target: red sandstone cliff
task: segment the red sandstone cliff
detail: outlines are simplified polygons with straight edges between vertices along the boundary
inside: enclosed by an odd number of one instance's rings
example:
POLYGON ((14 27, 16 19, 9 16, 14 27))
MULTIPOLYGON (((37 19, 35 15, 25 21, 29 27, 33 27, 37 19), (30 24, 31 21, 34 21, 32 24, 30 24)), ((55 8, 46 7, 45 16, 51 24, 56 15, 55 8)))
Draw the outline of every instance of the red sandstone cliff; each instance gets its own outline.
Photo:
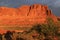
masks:
POLYGON ((24 24, 24 26, 29 25, 37 24, 38 23, 39 24, 46 23, 46 19, 49 17, 53 19, 54 22, 57 22, 57 20, 56 16, 52 14, 51 10, 46 6, 37 4, 36 4, 29 6, 25 5, 18 8, 10 8, 4 7, 0 7, 0 25, 15 25, 15 24, 23 26, 24 24))
POLYGON ((4 7, 0 7, 0 25, 4 24, 8 25, 12 25, 16 24, 23 25, 32 24, 41 23, 45 23, 46 22, 46 18, 49 16, 50 17, 55 21, 57 21, 57 19, 55 15, 53 15, 50 9, 47 8, 49 7, 42 5, 36 4, 31 6, 24 5, 26 6, 22 6, 18 8, 10 8, 4 7))

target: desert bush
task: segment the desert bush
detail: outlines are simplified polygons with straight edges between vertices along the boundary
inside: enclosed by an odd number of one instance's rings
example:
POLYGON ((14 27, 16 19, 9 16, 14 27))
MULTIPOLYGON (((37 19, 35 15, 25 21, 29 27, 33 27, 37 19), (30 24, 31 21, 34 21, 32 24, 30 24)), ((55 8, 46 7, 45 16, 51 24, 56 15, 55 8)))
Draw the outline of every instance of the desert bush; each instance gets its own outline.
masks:
MULTIPOLYGON (((47 24, 36 24, 34 25, 30 28, 23 28, 22 29, 26 30, 21 33, 16 33, 18 32, 13 33, 12 39, 14 40, 18 39, 16 40, 60 40, 60 27, 57 27, 59 26, 55 24, 51 18, 48 18, 47 20, 47 24)), ((16 27, 16 31, 18 29, 20 30, 21 28, 19 27, 17 28, 16 27)))
POLYGON ((36 34, 39 34, 38 39, 44 39, 44 37, 47 38, 52 39, 50 40, 54 40, 53 39, 54 36, 58 36, 58 32, 57 34, 59 28, 58 27, 53 21, 50 17, 48 20, 47 18, 48 22, 47 24, 37 24, 33 25, 33 26, 29 31, 30 34, 31 32, 33 33, 31 34, 35 34, 32 32, 34 30, 38 33, 36 34))

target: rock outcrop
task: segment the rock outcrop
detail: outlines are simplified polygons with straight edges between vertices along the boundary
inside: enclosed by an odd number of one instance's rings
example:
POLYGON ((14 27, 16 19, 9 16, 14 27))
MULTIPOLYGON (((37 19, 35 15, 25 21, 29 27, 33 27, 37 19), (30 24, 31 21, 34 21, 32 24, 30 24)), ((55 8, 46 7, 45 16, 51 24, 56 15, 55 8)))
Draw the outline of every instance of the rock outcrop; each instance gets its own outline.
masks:
POLYGON ((4 7, 0 7, 0 25, 11 25, 9 26, 14 25, 16 25, 25 26, 25 27, 29 25, 40 24, 47 23, 47 19, 48 17, 52 18, 54 22, 57 22, 57 20, 56 16, 52 14, 51 10, 46 6, 37 4, 35 4, 30 6, 26 5, 22 6, 18 8, 10 8, 4 7))
POLYGON ((4 7, 0 7, 0 25, 16 25, 14 24, 21 25, 25 25, 36 24, 39 23, 37 24, 41 23, 45 23, 46 22, 46 18, 49 16, 50 17, 56 22, 57 20, 56 16, 52 14, 51 10, 47 8, 49 7, 46 6, 37 4, 33 4, 35 5, 29 6, 25 5, 18 8, 10 8, 4 7))

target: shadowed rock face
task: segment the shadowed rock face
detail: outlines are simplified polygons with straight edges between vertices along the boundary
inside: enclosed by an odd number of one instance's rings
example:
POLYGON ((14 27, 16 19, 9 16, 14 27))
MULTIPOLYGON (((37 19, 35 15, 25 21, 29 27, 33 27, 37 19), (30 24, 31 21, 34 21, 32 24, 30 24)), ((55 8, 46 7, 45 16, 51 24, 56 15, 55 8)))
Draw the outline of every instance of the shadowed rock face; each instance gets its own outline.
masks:
POLYGON ((39 24, 46 23, 47 23, 47 19, 48 17, 52 18, 54 22, 57 22, 57 20, 56 16, 52 14, 51 10, 46 6, 37 4, 35 4, 30 6, 26 5, 22 6, 18 8, 10 8, 4 7, 0 7, 0 25, 16 25, 25 26, 25 27, 29 25, 39 24))
POLYGON ((60 17, 57 17, 58 21, 60 21, 60 17))

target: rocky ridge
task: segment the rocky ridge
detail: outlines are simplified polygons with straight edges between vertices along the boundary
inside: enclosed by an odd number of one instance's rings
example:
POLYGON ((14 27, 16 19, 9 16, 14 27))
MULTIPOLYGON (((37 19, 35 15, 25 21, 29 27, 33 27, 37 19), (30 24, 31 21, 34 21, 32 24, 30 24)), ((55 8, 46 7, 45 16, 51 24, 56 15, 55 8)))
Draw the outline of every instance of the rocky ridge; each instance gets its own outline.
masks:
POLYGON ((57 19, 56 16, 52 14, 51 10, 46 6, 37 4, 35 4, 30 6, 26 5, 22 6, 18 8, 10 8, 4 7, 0 7, 0 25, 4 25, 2 24, 6 25, 4 24, 9 25, 15 25, 13 24, 21 25, 26 25, 35 24, 39 23, 37 24, 42 23, 46 23, 46 18, 49 17, 51 17, 56 23, 57 19))
POLYGON ((2 31, 0 31, 0 33, 1 33, 5 32, 6 30, 4 32, 3 27, 5 27, 2 25, 9 25, 11 28, 11 25, 19 25, 21 27, 26 26, 24 27, 28 27, 28 25, 31 26, 29 25, 40 24, 47 23, 47 19, 48 17, 52 18, 54 22, 57 22, 58 21, 57 18, 48 7, 48 6, 37 4, 33 4, 35 5, 27 6, 29 5, 24 5, 20 7, 16 8, 12 8, 4 7, 0 7, 0 27, 2 27, 2 31))

